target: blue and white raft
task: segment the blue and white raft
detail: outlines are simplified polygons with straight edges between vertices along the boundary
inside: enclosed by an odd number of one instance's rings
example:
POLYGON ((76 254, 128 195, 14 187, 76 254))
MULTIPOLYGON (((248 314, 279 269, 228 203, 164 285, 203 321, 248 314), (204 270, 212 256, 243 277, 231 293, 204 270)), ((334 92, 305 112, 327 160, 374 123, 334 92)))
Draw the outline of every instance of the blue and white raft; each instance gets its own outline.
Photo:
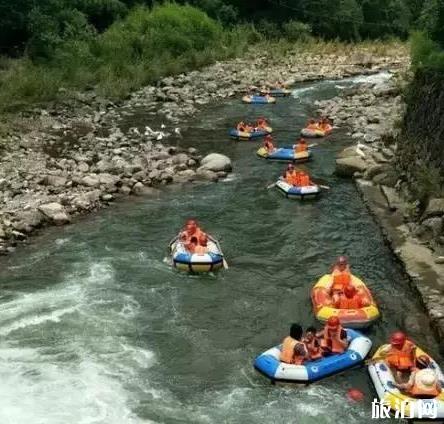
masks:
POLYGON ((310 150, 302 152, 295 152, 293 148, 288 148, 284 147, 278 148, 272 153, 268 153, 268 152, 263 146, 257 150, 257 155, 262 158, 273 161, 287 162, 300 163, 306 162, 310 160, 312 155, 310 150))
POLYGON ((261 129, 259 129, 259 128, 249 132, 244 131, 240 131, 234 128, 232 128, 229 132, 230 137, 237 140, 246 141, 255 139, 263 137, 271 133, 272 131, 273 130, 269 127, 261 129))
POLYGON ((223 267, 223 262, 224 260, 222 251, 218 242, 215 238, 208 237, 208 252, 204 254, 191 253, 187 251, 184 245, 177 237, 171 241, 170 248, 172 263, 173 267, 181 271, 196 273, 206 273, 216 271, 223 267))
POLYGON ((243 103, 256 104, 272 104, 276 103, 276 98, 269 96, 251 95, 247 95, 242 98, 243 103))
POLYGON ((288 364, 280 361, 281 346, 277 346, 272 348, 258 356, 254 362, 254 367, 261 373, 273 381, 284 381, 300 383, 310 383, 351 368, 363 362, 370 350, 372 345, 371 340, 355 330, 346 329, 349 347, 343 354, 333 355, 314 361, 307 362, 301 365, 288 364))
POLYGON ((321 189, 318 185, 314 184, 308 186, 304 186, 300 187, 288 184, 285 180, 279 179, 275 185, 278 190, 288 199, 298 199, 302 200, 306 198, 315 198, 321 193, 321 189))

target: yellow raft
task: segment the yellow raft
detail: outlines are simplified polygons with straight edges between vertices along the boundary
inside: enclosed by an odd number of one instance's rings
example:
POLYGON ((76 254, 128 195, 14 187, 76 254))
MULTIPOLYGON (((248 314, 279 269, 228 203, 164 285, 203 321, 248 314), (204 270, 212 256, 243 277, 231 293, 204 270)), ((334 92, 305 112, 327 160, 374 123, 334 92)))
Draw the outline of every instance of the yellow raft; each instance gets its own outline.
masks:
MULTIPOLYGON (((383 344, 376 352, 368 368, 369 373, 378 395, 380 401, 390 406, 391 410, 400 413, 402 408, 405 417, 410 418, 444 418, 444 393, 442 390, 440 395, 432 399, 422 399, 414 398, 403 392, 398 389, 395 384, 395 380, 390 368, 383 359, 379 359, 381 350, 384 346, 383 344), (424 415, 424 411, 430 412, 424 415)), ((417 346, 415 353, 417 357, 424 355, 430 359, 430 363, 429 368, 434 371, 442 387, 444 387, 444 376, 438 364, 426 353, 417 346)))
POLYGON ((325 322, 332 316, 337 316, 343 326, 350 328, 364 328, 370 325, 379 318, 380 314, 376 304, 371 293, 362 280, 352 274, 352 283, 356 288, 358 293, 370 300, 370 305, 357 309, 338 309, 331 306, 331 299, 329 289, 332 279, 332 274, 327 274, 320 278, 313 288, 311 294, 312 303, 316 318, 321 322, 325 322))

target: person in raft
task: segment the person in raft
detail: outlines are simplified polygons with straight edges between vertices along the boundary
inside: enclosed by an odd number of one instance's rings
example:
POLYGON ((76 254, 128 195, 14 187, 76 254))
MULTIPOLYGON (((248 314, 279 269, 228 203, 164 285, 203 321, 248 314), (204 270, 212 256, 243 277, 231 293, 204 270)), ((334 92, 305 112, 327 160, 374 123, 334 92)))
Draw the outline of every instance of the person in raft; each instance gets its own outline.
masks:
POLYGON ((302 341, 304 342, 307 349, 308 355, 308 360, 313 361, 322 358, 322 352, 321 347, 319 341, 316 337, 317 330, 313 327, 307 327, 304 337, 302 341))
POLYGON ((331 128, 331 123, 329 119, 325 117, 320 117, 322 118, 318 121, 318 125, 321 130, 325 131, 331 128))
POLYGON ((417 364, 415 368, 412 372, 409 379, 406 383, 401 383, 395 384, 398 388, 414 398, 427 399, 435 398, 441 394, 442 390, 441 384, 435 371, 430 366, 430 358, 424 355, 420 355, 416 360, 417 364))
POLYGON ((374 360, 384 360, 391 369, 394 375, 395 381, 398 383, 402 383, 403 379, 414 371, 417 359, 416 354, 416 345, 407 338, 406 334, 400 331, 396 331, 390 336, 389 343, 383 346, 380 351, 378 357, 374 360))
POLYGON ((273 153, 276 149, 273 143, 273 138, 271 135, 267 135, 264 140, 264 146, 263 146, 266 150, 268 154, 269 154, 273 153))
POLYGON ((237 128, 238 131, 242 132, 246 132, 247 130, 247 124, 243 121, 242 121, 238 123, 236 128, 237 128))
POLYGON ((293 185, 293 182, 296 175, 297 170, 296 172, 294 165, 290 163, 291 164, 288 164, 283 174, 283 178, 288 184, 293 185))
POLYGON ((263 129, 267 127, 268 125, 268 123, 266 119, 261 117, 256 120, 256 129, 263 129))
POLYGON ((329 356, 333 354, 339 354, 344 353, 348 346, 347 334, 344 328, 340 324, 339 318, 336 316, 329 317, 323 330, 318 332, 317 336, 320 340, 320 344, 323 356, 329 356))
POLYGON ((195 220, 190 219, 186 222, 184 230, 180 234, 180 239, 184 245, 187 250, 194 253, 195 248, 199 243, 203 236, 207 236, 200 228, 195 220))
POLYGON ((358 292, 357 288, 353 284, 349 284, 344 287, 343 292, 335 302, 334 307, 338 309, 357 309, 365 307, 370 305, 370 301, 367 296, 358 292))
POLYGON ((310 119, 307 124, 306 127, 307 129, 314 130, 319 130, 320 128, 319 124, 317 123, 315 119, 310 119))
POLYGON ((331 282, 329 288, 330 293, 332 298, 333 304, 339 303, 340 298, 344 293, 345 287, 352 284, 352 280, 350 268, 347 258, 344 256, 340 256, 337 260, 332 269, 331 276, 332 274, 331 282))
POLYGON ((280 361, 290 364, 301 365, 308 358, 308 354, 306 346, 304 342, 302 341, 303 331, 302 327, 298 324, 292 324, 290 330, 290 335, 285 338, 282 343, 282 347, 280 355, 280 361))
POLYGON ((294 147, 294 152, 296 153, 300 153, 308 151, 308 145, 305 139, 304 138, 300 138, 297 142, 294 147))

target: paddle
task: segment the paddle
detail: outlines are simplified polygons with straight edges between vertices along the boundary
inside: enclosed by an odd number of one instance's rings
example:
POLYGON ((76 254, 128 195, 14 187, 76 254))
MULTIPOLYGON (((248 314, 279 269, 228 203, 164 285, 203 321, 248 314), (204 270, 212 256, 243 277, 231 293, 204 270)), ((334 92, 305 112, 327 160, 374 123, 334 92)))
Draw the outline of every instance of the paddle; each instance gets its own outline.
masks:
POLYGON ((273 188, 276 184, 276 182, 275 182, 271 184, 266 187, 267 190, 273 188))
POLYGON ((219 250, 220 253, 222 257, 223 263, 224 270, 225 269, 229 269, 228 263, 227 262, 224 256, 218 240, 211 238, 211 239, 216 245, 219 250))

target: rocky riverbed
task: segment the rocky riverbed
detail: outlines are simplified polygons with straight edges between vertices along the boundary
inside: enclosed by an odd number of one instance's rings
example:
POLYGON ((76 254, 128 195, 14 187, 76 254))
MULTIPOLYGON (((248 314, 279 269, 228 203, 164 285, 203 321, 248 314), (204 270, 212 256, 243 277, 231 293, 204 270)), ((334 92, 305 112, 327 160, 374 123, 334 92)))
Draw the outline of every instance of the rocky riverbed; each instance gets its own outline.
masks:
POLYGON ((356 144, 345 148, 336 158, 336 172, 339 176, 354 178, 361 193, 369 208, 376 218, 393 250, 403 264, 428 313, 440 340, 444 340, 444 198, 431 198, 425 210, 420 211, 417 202, 409 191, 405 178, 397 169, 397 153, 400 134, 400 125, 404 112, 404 106, 401 95, 401 88, 404 84, 403 78, 398 75, 378 84, 364 84, 360 87, 344 92, 342 96, 318 103, 319 113, 330 117, 338 127, 346 128, 352 138, 356 139, 356 144))
POLYGON ((217 154, 203 159, 194 147, 184 151, 166 145, 169 137, 181 137, 179 124, 195 114, 208 103, 243 93, 252 85, 260 85, 268 81, 285 80, 290 86, 298 82, 322 79, 337 79, 353 75, 374 73, 384 70, 397 70, 406 68, 408 60, 405 54, 396 50, 383 56, 376 56, 363 49, 355 49, 342 54, 313 55, 309 53, 290 53, 269 67, 270 57, 266 55, 244 58, 216 64, 201 70, 162 79, 157 86, 148 86, 133 94, 129 99, 116 103, 100 97, 93 89, 87 92, 73 93, 60 88, 62 94, 66 91, 66 100, 43 108, 35 108, 22 113, 13 120, 9 133, 3 138, 0 175, 0 254, 13 251, 17 243, 25 241, 37 229, 46 225, 61 225, 69 223, 74 216, 96 210, 123 196, 155 194, 158 188, 168 184, 196 181, 216 181, 231 170, 230 159, 217 154), (146 128, 142 130, 127 126, 128 117, 142 111, 146 118, 146 128))

